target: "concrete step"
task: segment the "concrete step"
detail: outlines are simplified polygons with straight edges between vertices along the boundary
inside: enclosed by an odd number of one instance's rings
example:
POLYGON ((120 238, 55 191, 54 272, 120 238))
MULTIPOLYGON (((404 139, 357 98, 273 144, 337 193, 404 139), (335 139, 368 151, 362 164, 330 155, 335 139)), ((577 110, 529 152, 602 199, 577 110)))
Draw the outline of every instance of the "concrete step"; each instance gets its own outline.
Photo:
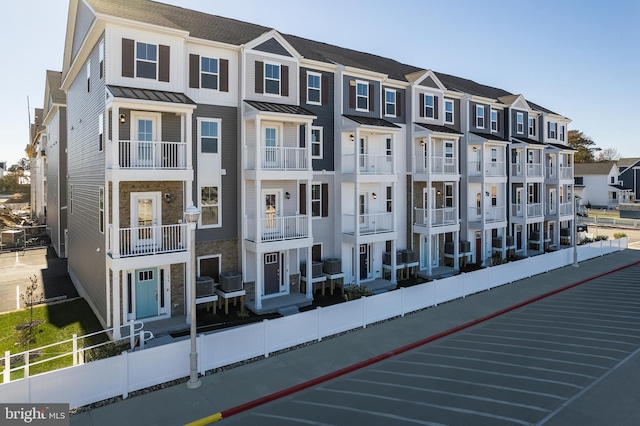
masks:
POLYGON ((291 306, 283 307, 277 310, 277 314, 278 313, 283 316, 287 316, 292 315, 299 313, 299 311, 298 307, 294 305, 295 306, 291 306))

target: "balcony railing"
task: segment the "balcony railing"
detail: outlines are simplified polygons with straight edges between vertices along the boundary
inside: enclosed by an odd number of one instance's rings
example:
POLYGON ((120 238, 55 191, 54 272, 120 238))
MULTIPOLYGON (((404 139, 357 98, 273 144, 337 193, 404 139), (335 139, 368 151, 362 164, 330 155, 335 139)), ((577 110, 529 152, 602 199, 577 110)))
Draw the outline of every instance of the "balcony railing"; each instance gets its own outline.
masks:
POLYGON ((423 174, 429 173, 434 174, 453 174, 457 173, 457 159, 453 157, 432 157, 428 159, 424 156, 415 157, 415 172, 423 174))
POLYGON ((559 169, 559 175, 560 179, 573 179, 573 169, 570 167, 564 167, 560 166, 559 169))
POLYGON ((572 207, 571 203, 560 203, 559 207, 559 211, 560 215, 571 215, 573 214, 572 207))
POLYGON ((118 142, 117 163, 119 167, 125 169, 169 170, 185 170, 187 167, 187 143, 177 142, 141 141, 122 140, 118 142))
POLYGON ((439 226, 453 225, 457 223, 458 217, 457 212, 457 208, 453 207, 446 207, 448 208, 428 209, 414 208, 414 224, 420 226, 430 226, 434 227, 439 226))
POLYGON ((344 155, 343 164, 343 169, 344 173, 356 173, 356 169, 361 174, 392 174, 394 170, 393 163, 393 156, 389 155, 359 154, 350 154, 344 155))
POLYGON ((356 226, 358 227, 360 235, 366 235, 392 232, 394 231, 393 214, 389 212, 382 212, 378 213, 357 215, 351 214, 343 214, 343 233, 348 234, 355 234, 356 226))
POLYGON ((258 243, 280 241, 304 238, 309 237, 308 222, 308 215, 294 215, 292 216, 276 216, 258 219, 259 225, 258 236, 256 236, 256 219, 252 217, 247 219, 247 240, 258 243))
POLYGON ((524 169, 522 163, 511 163, 511 176, 516 176, 520 177, 524 176, 524 169))
MULTIPOLYGON (((484 208, 484 223, 495 222, 500 222, 506 220, 506 206, 490 206, 484 208)), ((479 222, 483 220, 483 209, 481 208, 474 207, 469 209, 469 222, 479 222)))
POLYGON ((119 257, 126 257, 187 251, 186 242, 186 237, 187 233, 186 224, 174 224, 170 225, 151 226, 132 228, 120 228, 115 232, 112 225, 109 226, 109 243, 108 252, 117 256, 114 252, 116 247, 115 236, 116 232, 119 234, 119 257))
MULTIPOLYGON (((289 147, 278 147, 262 146, 260 149, 260 168, 266 170, 299 171, 309 170, 309 161, 308 159, 310 154, 307 148, 289 147)), ((252 170, 256 169, 255 147, 247 148, 247 169, 252 170)))
POLYGON ((543 165, 540 163, 527 163, 526 165, 527 177, 543 177, 543 165))
POLYGON ((532 203, 530 204, 511 204, 511 216, 520 217, 525 217, 526 212, 526 217, 530 218, 535 217, 542 217, 542 203, 532 203))

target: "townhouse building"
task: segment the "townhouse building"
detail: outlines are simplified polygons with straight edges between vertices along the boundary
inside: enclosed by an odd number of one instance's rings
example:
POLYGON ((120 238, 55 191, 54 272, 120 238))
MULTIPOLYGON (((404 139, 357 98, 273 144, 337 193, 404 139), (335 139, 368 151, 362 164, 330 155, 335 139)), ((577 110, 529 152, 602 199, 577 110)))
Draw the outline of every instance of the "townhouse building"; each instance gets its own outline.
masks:
POLYGON ((29 161, 30 182, 31 218, 34 222, 45 224, 47 211, 46 207, 47 203, 47 168, 46 147, 47 141, 46 128, 43 124, 43 108, 35 108, 33 120, 29 127, 30 140, 26 150, 29 161))
MULTIPOLYGON (((539 242, 537 250, 544 251, 544 236, 571 225, 563 205, 572 192, 572 153, 563 141, 568 120, 506 91, 373 55, 281 33, 274 29, 144 0, 71 0, 60 87, 67 100, 54 102, 66 132, 66 198, 61 191, 59 211, 66 205, 68 269, 73 281, 105 326, 116 327, 136 319, 154 320, 189 315, 191 271, 219 283, 232 278, 238 286, 226 290, 245 295, 244 304, 257 314, 312 304, 315 284, 328 280, 389 290, 397 285, 397 270, 408 269, 428 279, 457 272, 470 262, 484 265, 496 252, 504 259, 510 249, 528 256, 530 239, 539 242), (201 210, 195 237, 195 265, 183 213, 192 204, 201 210), (554 123, 555 134, 541 134, 554 123), (544 211, 545 193, 550 207, 544 211)), ((199 302, 231 296, 224 291, 199 302)))

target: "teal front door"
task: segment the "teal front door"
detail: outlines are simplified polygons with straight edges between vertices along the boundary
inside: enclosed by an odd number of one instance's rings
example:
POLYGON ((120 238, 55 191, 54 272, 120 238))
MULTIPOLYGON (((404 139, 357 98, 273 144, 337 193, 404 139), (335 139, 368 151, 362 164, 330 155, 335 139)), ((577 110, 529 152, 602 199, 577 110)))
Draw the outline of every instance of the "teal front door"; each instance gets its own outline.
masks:
POLYGON ((135 286, 135 296, 136 318, 144 318, 158 315, 158 273, 157 268, 153 268, 149 269, 135 270, 136 283, 135 286))

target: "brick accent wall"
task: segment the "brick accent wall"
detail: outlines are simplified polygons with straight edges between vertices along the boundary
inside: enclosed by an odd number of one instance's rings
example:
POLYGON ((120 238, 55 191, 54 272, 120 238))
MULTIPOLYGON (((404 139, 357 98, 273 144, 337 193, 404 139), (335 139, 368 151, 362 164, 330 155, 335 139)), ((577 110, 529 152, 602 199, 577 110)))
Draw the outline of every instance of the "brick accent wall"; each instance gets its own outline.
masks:
POLYGON ((175 224, 182 219, 185 208, 183 202, 183 181, 166 181, 161 182, 155 181, 126 181, 120 183, 119 201, 120 223, 120 228, 126 228, 130 227, 131 219, 131 193, 138 192, 161 192, 162 224, 175 224), (164 197, 164 193, 169 193, 171 197, 171 202, 166 204, 164 197))

